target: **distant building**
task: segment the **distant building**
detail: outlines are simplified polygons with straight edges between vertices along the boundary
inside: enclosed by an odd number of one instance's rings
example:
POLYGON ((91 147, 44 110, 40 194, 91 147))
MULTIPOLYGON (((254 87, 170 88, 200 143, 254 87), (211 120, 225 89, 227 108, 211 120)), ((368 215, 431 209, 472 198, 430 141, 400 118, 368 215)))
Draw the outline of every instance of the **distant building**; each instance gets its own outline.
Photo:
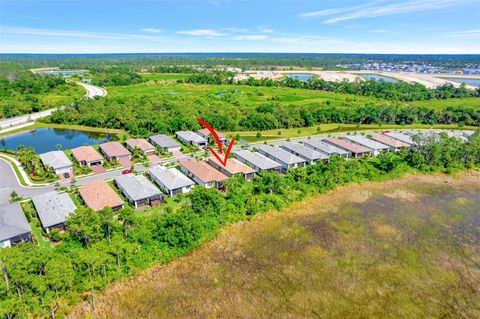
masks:
POLYGON ((96 180, 98 181, 91 182, 84 185, 79 191, 80 196, 85 203, 88 207, 95 211, 100 211, 106 207, 110 207, 114 210, 118 210, 123 208, 124 204, 123 200, 119 196, 104 180, 96 180))
POLYGON ((32 240, 30 226, 27 220, 21 207, 18 203, 0 205, 0 247, 10 247, 22 242, 28 242, 32 240))
POLYGON ((291 153, 281 148, 275 147, 270 145, 262 144, 257 146, 257 151, 262 154, 269 158, 274 160, 282 165, 283 171, 285 171, 292 168, 303 167, 306 165, 306 160, 291 153))
POLYGON ((176 132, 176 137, 181 141, 186 144, 203 147, 208 145, 208 143, 207 139, 191 131, 180 131, 176 132))
POLYGON ((99 147, 101 152, 105 157, 108 161, 112 161, 116 160, 119 161, 126 160, 130 160, 131 156, 131 153, 122 145, 118 142, 108 142, 106 143, 100 144, 99 147))
POLYGON ((336 155, 346 158, 349 156, 349 152, 341 148, 332 145, 325 142, 320 139, 316 138, 305 140, 304 141, 304 145, 313 149, 317 151, 325 154, 330 157, 336 155))
POLYGON ((158 134, 160 135, 156 135, 149 137, 149 139, 150 143, 159 148, 163 150, 168 150, 166 151, 173 152, 180 151, 181 147, 181 145, 177 142, 168 136, 164 134, 158 134))
MULTIPOLYGON (((208 141, 210 133, 210 131, 206 128, 205 128, 197 131, 197 134, 204 138, 208 141)), ((223 134, 217 131, 216 130, 217 135, 222 143, 227 143, 227 137, 223 134)), ((213 139, 213 136, 212 137, 213 139)))
POLYGON ((71 150, 72 155, 73 157, 80 165, 92 167, 93 166, 99 166, 103 165, 103 157, 91 146, 80 146, 82 147, 75 148, 71 150))
POLYGON ((126 146, 129 151, 133 153, 137 147, 139 149, 147 156, 156 154, 155 153, 155 147, 146 140, 144 139, 129 139, 125 141, 126 146))
POLYGON ((183 172, 192 179, 198 184, 206 188, 223 188, 223 182, 227 180, 228 177, 203 161, 194 160, 193 158, 188 160, 180 161, 179 163, 181 171, 183 172))
POLYGON ((373 155, 373 150, 370 149, 363 146, 358 145, 348 141, 344 139, 334 138, 324 138, 323 141, 327 143, 348 151, 352 156, 356 158, 361 157, 365 155, 373 155))
POLYGON ((63 151, 53 151, 45 153, 39 155, 39 156, 43 164, 48 167, 52 168, 57 175, 67 173, 71 173, 73 169, 73 164, 63 151))
POLYGON ((416 144, 412 139, 412 137, 406 134, 399 132, 385 132, 382 134, 405 143, 412 145, 416 144))
POLYGON ((228 177, 232 177, 232 176, 241 174, 246 180, 251 180, 255 175, 255 170, 247 165, 234 158, 229 158, 227 161, 225 167, 215 156, 210 156, 207 160, 208 164, 215 168, 228 177))
POLYGON ((286 141, 282 143, 281 148, 299 157, 304 159, 309 164, 313 164, 319 161, 324 161, 329 159, 328 155, 317 151, 309 147, 299 143, 286 141))
POLYGON ((143 207, 148 205, 153 206, 160 205, 162 201, 163 197, 158 189, 143 175, 128 174, 119 176, 114 179, 117 186, 131 203, 137 208, 143 207))
POLYGON ((372 139, 370 139, 366 137, 358 135, 348 135, 344 138, 355 144, 366 147, 372 150, 373 150, 373 155, 377 155, 381 153, 383 151, 390 151, 390 147, 384 144, 372 139))
POLYGON ((282 165, 257 152, 252 152, 245 150, 240 149, 240 150, 235 151, 234 155, 236 159, 237 159, 241 162, 246 164, 253 168, 257 172, 266 171, 270 172, 273 171, 280 172, 282 169, 282 165))
POLYGON ((64 230, 65 226, 64 224, 69 215, 74 212, 77 208, 68 193, 58 193, 54 191, 48 193, 32 197, 32 201, 34 205, 41 224, 46 233, 48 233, 54 228, 64 230))
POLYGON ((406 148, 410 147, 410 145, 406 143, 399 140, 397 140, 386 135, 381 134, 377 133, 373 133, 370 138, 386 145, 389 146, 391 151, 396 151, 401 148, 406 148))
POLYGON ((157 184, 162 190, 162 191, 170 196, 174 196, 178 194, 188 193, 195 184, 196 183, 175 168, 168 168, 158 165, 147 170, 150 176, 157 184))

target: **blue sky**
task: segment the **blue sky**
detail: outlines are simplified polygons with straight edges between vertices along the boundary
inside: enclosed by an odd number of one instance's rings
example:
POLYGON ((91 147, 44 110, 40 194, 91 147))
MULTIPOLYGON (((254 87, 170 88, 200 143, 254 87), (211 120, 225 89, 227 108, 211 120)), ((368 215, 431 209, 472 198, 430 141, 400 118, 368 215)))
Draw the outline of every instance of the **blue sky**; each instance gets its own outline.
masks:
POLYGON ((279 0, 275 1, 249 0, 192 0, 188 1, 136 0, 0 0, 0 53, 114 53, 133 52, 257 52, 380 53, 480 53, 480 0, 374 0, 370 1, 330 0, 279 0))

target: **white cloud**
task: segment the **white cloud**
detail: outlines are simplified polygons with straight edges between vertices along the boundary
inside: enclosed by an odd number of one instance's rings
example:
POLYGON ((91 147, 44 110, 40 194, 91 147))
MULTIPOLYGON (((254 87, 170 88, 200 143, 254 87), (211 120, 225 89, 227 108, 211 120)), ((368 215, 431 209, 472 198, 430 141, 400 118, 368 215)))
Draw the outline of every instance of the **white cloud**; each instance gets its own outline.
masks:
POLYGON ((153 28, 143 28, 139 31, 153 33, 161 33, 162 31, 161 29, 153 28))
POLYGON ((105 39, 119 40, 125 38, 125 36, 121 34, 112 33, 92 32, 84 31, 62 30, 47 29, 29 28, 16 27, 0 26, 0 34, 20 35, 35 36, 51 37, 82 38, 105 39))
POLYGON ((266 40, 268 37, 264 35, 255 35, 251 34, 253 35, 241 35, 233 37, 234 40, 254 41, 257 41, 266 40))
POLYGON ((449 36, 450 38, 465 39, 480 39, 480 29, 476 30, 467 30, 455 32, 450 33, 449 36))
POLYGON ((457 5, 461 2, 469 2, 474 0, 410 0, 387 4, 377 1, 368 3, 364 5, 351 7, 337 8, 305 13, 299 15, 304 18, 308 18, 325 17, 324 23, 331 24, 357 19, 378 17, 417 12, 438 10, 457 5))
POLYGON ((260 32, 267 33, 274 33, 274 30, 265 26, 259 26, 258 28, 260 32))
POLYGON ((183 35, 196 36, 209 37, 213 37, 224 36, 225 34, 215 30, 211 29, 192 29, 194 30, 189 30, 179 31, 176 33, 183 35))

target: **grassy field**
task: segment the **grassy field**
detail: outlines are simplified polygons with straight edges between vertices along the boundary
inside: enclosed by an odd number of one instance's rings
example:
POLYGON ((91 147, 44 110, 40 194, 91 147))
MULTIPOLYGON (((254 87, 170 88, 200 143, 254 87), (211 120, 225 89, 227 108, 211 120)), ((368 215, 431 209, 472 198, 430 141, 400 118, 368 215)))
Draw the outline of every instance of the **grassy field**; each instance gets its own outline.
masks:
MULTIPOLYGON (((270 213, 254 217, 250 222, 238 223, 225 231, 213 241, 198 250, 167 265, 153 268, 137 277, 114 284, 96 299, 96 318, 129 318, 133 316, 145 318, 480 318, 480 237, 477 232, 480 221, 480 171, 455 176, 433 175, 412 175, 393 181, 345 186, 331 193, 309 198, 280 213, 270 213)), ((80 307, 68 317, 73 318, 93 318, 85 307, 80 307)))
POLYGON ((189 74, 185 74, 167 73, 144 73, 140 75, 142 76, 142 78, 147 81, 175 81, 181 79, 183 79, 189 76, 189 74))

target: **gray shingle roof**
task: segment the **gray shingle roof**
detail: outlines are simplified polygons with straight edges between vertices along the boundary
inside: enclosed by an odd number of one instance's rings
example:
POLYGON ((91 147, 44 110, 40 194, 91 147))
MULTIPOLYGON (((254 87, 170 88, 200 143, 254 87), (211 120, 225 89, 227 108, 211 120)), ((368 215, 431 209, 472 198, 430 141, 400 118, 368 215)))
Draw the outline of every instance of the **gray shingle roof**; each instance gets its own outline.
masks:
POLYGON ((304 143, 306 146, 311 147, 320 151, 328 155, 334 155, 336 154, 341 155, 345 155, 349 154, 349 152, 338 147, 336 147, 332 145, 322 141, 321 139, 308 139, 310 140, 305 140, 304 143))
POLYGON ((328 158, 328 156, 302 144, 294 142, 289 142, 287 141, 282 143, 281 147, 288 151, 294 152, 300 156, 310 161, 321 160, 329 159, 328 158))
POLYGON ((47 228, 59 224, 64 223, 68 217, 70 213, 74 212, 77 208, 67 193, 50 192, 45 194, 39 195, 32 197, 32 199, 40 220, 44 228, 47 228))
POLYGON ((269 145, 263 144, 256 146, 257 150, 261 153, 268 155, 276 160, 286 164, 291 165, 305 162, 305 159, 299 157, 283 149, 269 145))
POLYGON ((31 232, 30 227, 21 207, 19 203, 0 205, 0 241, 3 241, 25 233, 31 232))
POLYGON ((355 135, 346 135, 345 138, 355 143, 366 147, 375 150, 382 150, 389 149, 389 146, 363 136, 355 135))
POLYGON ((262 170, 274 169, 278 169, 282 167, 281 166, 280 164, 276 162, 257 152, 252 152, 245 150, 239 150, 235 151, 235 157, 240 157, 241 158, 262 170))
POLYGON ((67 167, 72 167, 73 165, 66 155, 63 151, 49 151, 51 152, 44 153, 39 155, 40 158, 44 165, 48 166, 54 169, 54 170, 67 167))
POLYGON ((149 137, 150 140, 153 144, 158 146, 162 148, 171 148, 180 147, 180 144, 168 136, 164 134, 158 134, 160 135, 156 135, 149 137))
POLYGON ((153 167, 148 170, 149 174, 157 179, 162 182, 162 183, 168 190, 173 190, 193 185, 196 183, 183 174, 176 168, 169 168, 159 165, 153 167))
POLYGON ((121 176, 115 177, 115 181, 118 186, 122 188, 122 189, 132 200, 136 201, 156 196, 161 194, 159 190, 143 175, 126 174, 121 176))
POLYGON ((206 143, 207 141, 206 139, 194 132, 190 131, 179 131, 175 134, 179 137, 185 140, 190 142, 201 143, 206 143))

